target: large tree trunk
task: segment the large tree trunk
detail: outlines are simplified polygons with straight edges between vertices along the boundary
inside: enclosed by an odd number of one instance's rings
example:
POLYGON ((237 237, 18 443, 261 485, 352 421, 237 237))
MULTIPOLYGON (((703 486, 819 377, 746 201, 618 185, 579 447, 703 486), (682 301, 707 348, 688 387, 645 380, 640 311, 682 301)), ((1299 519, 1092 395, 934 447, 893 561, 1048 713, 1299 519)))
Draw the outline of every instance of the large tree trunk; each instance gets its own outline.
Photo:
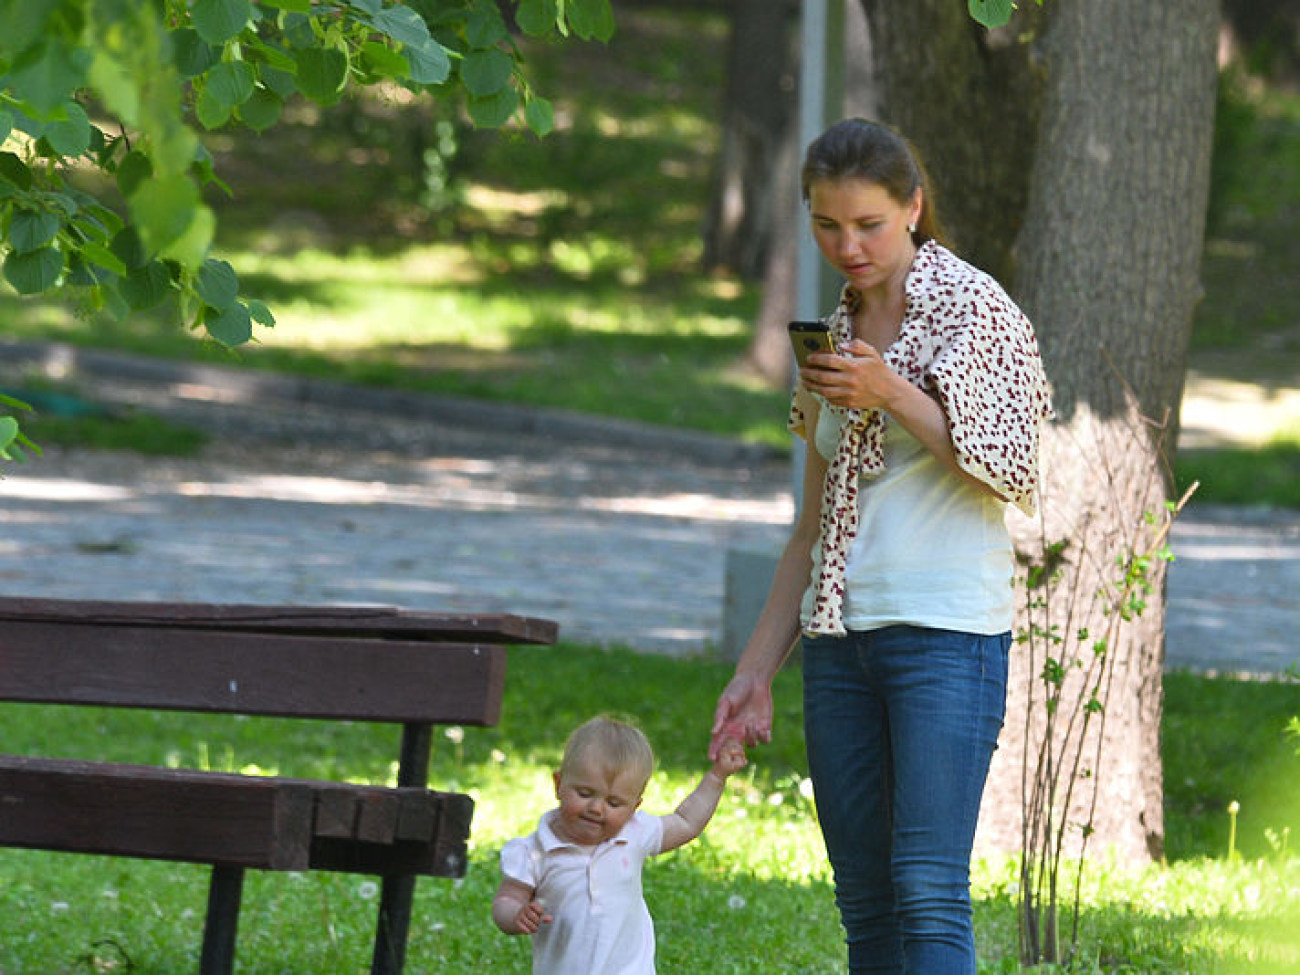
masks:
POLYGON ((722 115, 722 139, 703 231, 705 268, 726 268, 752 280, 763 275, 772 234, 770 201, 775 194, 776 165, 782 137, 795 110, 795 91, 793 42, 796 8, 784 0, 736 0, 732 9, 726 85, 722 115))
MULTIPOLYGON (((1142 512, 1159 508, 1166 494, 1158 437, 1139 417, 1177 419, 1197 283, 1211 146, 1215 79, 1216 0, 1102 0, 1086 5, 1049 1, 1041 11, 1026 3, 1011 30, 988 35, 970 23, 964 5, 935 0, 890 4, 861 0, 870 22, 884 119, 899 126, 921 150, 937 186, 940 209, 962 254, 1000 277, 1036 324, 1059 416, 1044 438, 1043 520, 1015 523, 1018 545, 1028 561, 1043 561, 1043 544, 1068 539, 1051 596, 1050 620, 1090 631, 1083 652, 1109 627, 1088 595, 1115 574, 1113 559, 1142 544, 1142 512)), ((1052 810, 1053 820, 1093 824, 1092 845, 1137 857, 1159 856, 1164 839, 1158 731, 1161 703, 1163 588, 1158 562, 1149 571, 1155 590, 1143 615, 1110 636, 1106 655, 1111 674, 1070 773, 1057 798, 1072 797, 1069 810, 1052 810)), ((1046 724, 1040 676, 1044 662, 1020 647, 1014 654, 1007 722, 980 823, 983 848, 1018 849, 1022 841, 1022 768, 1033 765, 1046 724)), ((1088 665, 1067 668, 1066 697, 1081 688, 1088 665)), ((1080 727, 1053 722, 1053 735, 1079 735, 1080 727)), ((1170 425, 1163 438, 1171 452, 1177 431, 1170 425)), ((1016 627, 1027 632, 1034 622, 1022 617, 1016 627)))
MULTIPOLYGON (((1216 0, 1098 0, 1090 5, 1052 3, 1042 44, 1047 86, 1024 226, 1017 242, 1016 296, 1039 329, 1041 347, 1054 385, 1058 421, 1047 433, 1048 472, 1043 508, 1057 524, 1048 530, 1074 539, 1073 550, 1096 552, 1100 559, 1069 558, 1074 587, 1088 592, 1117 572, 1109 557, 1120 540, 1164 499, 1145 495, 1140 487, 1168 471, 1176 440, 1192 315, 1200 296, 1199 273, 1213 129, 1218 11, 1216 0), (1121 476, 1111 484, 1086 451, 1098 449, 1121 476), (1131 410, 1165 425, 1134 428, 1131 410)), ((1093 824, 1102 840, 1129 855, 1161 856, 1164 836, 1159 731, 1163 661, 1163 573, 1155 572, 1156 594, 1116 651, 1098 769, 1103 797, 1093 824)), ((1106 624, 1096 617, 1080 621, 1096 634, 1106 624)))

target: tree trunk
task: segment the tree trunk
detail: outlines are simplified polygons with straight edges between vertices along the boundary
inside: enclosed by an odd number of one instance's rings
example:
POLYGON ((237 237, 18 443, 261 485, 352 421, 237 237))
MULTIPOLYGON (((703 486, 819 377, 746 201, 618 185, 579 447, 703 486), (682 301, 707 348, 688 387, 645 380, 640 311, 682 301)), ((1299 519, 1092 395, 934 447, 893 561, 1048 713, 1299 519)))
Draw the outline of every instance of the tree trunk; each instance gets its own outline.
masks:
MULTIPOLYGON (((1026 3, 1010 29, 987 34, 970 22, 964 5, 928 0, 893 5, 862 0, 871 28, 885 120, 898 126, 918 146, 938 188, 938 204, 960 252, 1000 278, 1035 322, 1059 414, 1044 438, 1043 520, 1013 520, 1018 547, 1030 561, 1042 556, 1044 543, 1067 539, 1049 615, 1093 636, 1078 643, 1085 653, 1109 621, 1089 617, 1089 594, 1115 574, 1113 559, 1138 545, 1143 512, 1160 506, 1166 494, 1158 437, 1139 417, 1177 420, 1197 286, 1213 122, 1217 4, 1214 0, 1100 0, 1087 6, 1050 0, 1041 11, 1026 3)), ((1158 564, 1148 574, 1156 587, 1143 614, 1112 637, 1107 652, 1113 676, 1070 775, 1072 807, 1063 814, 1075 825, 1089 822, 1091 784, 1101 789, 1092 820, 1093 848, 1112 847, 1131 857, 1159 856, 1163 842, 1162 791, 1158 741, 1163 653, 1163 589, 1158 564)), ((1035 754, 1045 726, 1039 679, 1042 665, 1021 647, 1014 651, 1007 724, 995 762, 981 823, 982 847, 1015 850, 1022 842, 1022 767, 1035 754)), ((1085 667, 1071 668, 1067 695, 1079 689, 1085 667)), ((1178 435, 1173 422, 1163 438, 1170 453, 1178 435)))
POLYGON ((792 47, 794 10, 789 3, 770 0, 737 0, 732 11, 726 87, 722 116, 722 142, 704 227, 704 265, 708 269, 725 268, 751 280, 763 275, 772 233, 771 220, 776 162, 782 136, 795 111, 794 57, 792 47))
MULTIPOLYGON (((795 317, 797 282, 797 242, 800 235, 807 233, 805 212, 800 201, 800 171, 804 146, 799 145, 800 122, 795 111, 790 112, 781 131, 769 197, 763 204, 768 209, 771 241, 768 247, 761 302, 746 359, 749 365, 773 387, 790 385, 793 364, 785 324, 795 317)), ((848 4, 845 13, 844 115, 873 117, 877 114, 875 83, 870 61, 870 37, 864 13, 856 4, 848 4)))
MULTIPOLYGON (((1045 439, 1050 462, 1043 507, 1076 544, 1103 557, 1072 565, 1080 590, 1088 590, 1107 573, 1114 574, 1114 538, 1140 523, 1165 497, 1142 497, 1143 480, 1168 472, 1175 446, 1193 311, 1200 296, 1199 271, 1213 130, 1218 12, 1216 0, 1192 0, 1172 6, 1160 0, 1098 0, 1090 5, 1051 3, 1042 43, 1047 83, 1028 206, 1017 246, 1016 296, 1037 327, 1059 417, 1045 439), (1093 460, 1092 477, 1081 478, 1067 459, 1093 447, 1104 452, 1118 476, 1111 484, 1093 460), (1133 430, 1131 410, 1166 425, 1162 436, 1151 425, 1133 430)), ((1132 624, 1110 692, 1103 742, 1102 798, 1093 824, 1102 840, 1129 855, 1162 855, 1164 834, 1159 732, 1163 662, 1163 573, 1146 613, 1132 624)), ((1082 622, 1098 633, 1103 622, 1094 618, 1082 622)))
POLYGON ((1040 14, 1036 4, 1023 3, 1009 26, 989 32, 972 21, 964 5, 946 0, 910 0, 904 4, 862 0, 868 21, 884 120, 897 127, 917 148, 937 186, 937 208, 954 249, 1006 285, 1013 279, 1011 249, 1023 217, 1029 187, 1028 176, 1033 157, 1041 81, 1027 44, 1019 38, 1033 31, 1040 14))

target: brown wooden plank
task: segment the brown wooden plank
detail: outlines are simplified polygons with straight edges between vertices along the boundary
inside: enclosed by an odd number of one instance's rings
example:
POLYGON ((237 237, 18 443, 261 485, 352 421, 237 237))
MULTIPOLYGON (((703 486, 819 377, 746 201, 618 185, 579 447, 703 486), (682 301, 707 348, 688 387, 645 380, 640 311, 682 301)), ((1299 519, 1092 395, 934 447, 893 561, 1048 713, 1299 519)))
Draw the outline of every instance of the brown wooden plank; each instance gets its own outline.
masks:
POLYGON ((499 719, 507 653, 501 645, 435 644, 396 640, 360 641, 344 638, 54 622, 13 619, 0 627, 0 700, 377 721, 491 725, 499 719))
POLYGON ((551 644, 558 638, 558 625, 552 620, 501 613, 469 614, 440 613, 386 606, 273 605, 84 600, 26 597, 0 597, 0 620, 85 623, 201 629, 234 630, 399 639, 416 641, 527 644, 551 644))
POLYGON ((273 779, 142 766, 0 755, 0 845, 284 870, 307 869, 310 859, 313 797, 311 789, 299 783, 273 779))
POLYGON ((426 789, 398 788, 397 792, 400 804, 396 832, 396 840, 427 842, 433 838, 436 832, 441 802, 439 794, 426 789))
POLYGON ((369 790, 358 794, 358 814, 356 838, 364 842, 387 844, 394 842, 397 829, 399 810, 398 797, 386 791, 369 790))
POLYGON ((317 836, 345 839, 352 839, 355 835, 357 816, 357 798, 353 791, 346 789, 315 789, 316 800, 313 833, 317 836))
POLYGON ((441 877, 464 877, 468 862, 468 842, 474 805, 470 796, 452 793, 428 792, 427 797, 437 811, 437 824, 432 836, 426 842, 400 841, 389 844, 372 844, 319 837, 312 842, 311 869, 384 875, 407 873, 441 877))

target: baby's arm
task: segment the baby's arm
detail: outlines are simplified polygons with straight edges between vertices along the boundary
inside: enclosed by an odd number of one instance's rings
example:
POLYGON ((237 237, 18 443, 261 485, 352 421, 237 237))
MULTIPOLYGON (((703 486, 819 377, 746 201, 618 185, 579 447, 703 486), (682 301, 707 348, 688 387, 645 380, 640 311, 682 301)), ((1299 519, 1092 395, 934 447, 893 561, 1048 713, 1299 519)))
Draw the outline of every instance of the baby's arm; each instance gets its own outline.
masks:
POLYGON ((739 742, 729 739, 721 745, 715 764, 704 776, 696 789, 681 802, 674 813, 663 818, 663 836, 661 852, 667 852, 686 844, 700 835, 710 820, 721 797, 727 777, 747 764, 743 747, 739 742))
POLYGON ((543 923, 549 923, 552 919, 540 902, 533 898, 534 889, 509 878, 503 878, 492 904, 493 920, 502 931, 508 934, 535 934, 543 923))

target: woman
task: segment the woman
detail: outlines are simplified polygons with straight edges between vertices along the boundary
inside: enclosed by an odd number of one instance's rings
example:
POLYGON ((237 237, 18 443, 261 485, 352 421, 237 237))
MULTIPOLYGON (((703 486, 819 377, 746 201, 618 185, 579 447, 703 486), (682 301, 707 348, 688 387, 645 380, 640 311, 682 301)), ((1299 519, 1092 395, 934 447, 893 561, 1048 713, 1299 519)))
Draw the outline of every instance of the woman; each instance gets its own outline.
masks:
POLYGON ((1051 411, 1032 326, 995 282, 942 247, 923 168, 905 140, 885 126, 853 118, 830 127, 807 150, 801 187, 819 251, 846 280, 838 307, 828 319, 839 352, 812 355, 794 394, 790 428, 808 440, 802 506, 755 629, 716 708, 714 743, 732 736, 750 745, 771 740, 771 681, 802 632, 805 726, 810 772, 848 944, 850 972, 975 973, 968 866, 983 787, 1004 714, 1008 650, 1011 642, 1013 556, 1004 516, 1007 502, 1032 512, 1040 425, 1051 411))

